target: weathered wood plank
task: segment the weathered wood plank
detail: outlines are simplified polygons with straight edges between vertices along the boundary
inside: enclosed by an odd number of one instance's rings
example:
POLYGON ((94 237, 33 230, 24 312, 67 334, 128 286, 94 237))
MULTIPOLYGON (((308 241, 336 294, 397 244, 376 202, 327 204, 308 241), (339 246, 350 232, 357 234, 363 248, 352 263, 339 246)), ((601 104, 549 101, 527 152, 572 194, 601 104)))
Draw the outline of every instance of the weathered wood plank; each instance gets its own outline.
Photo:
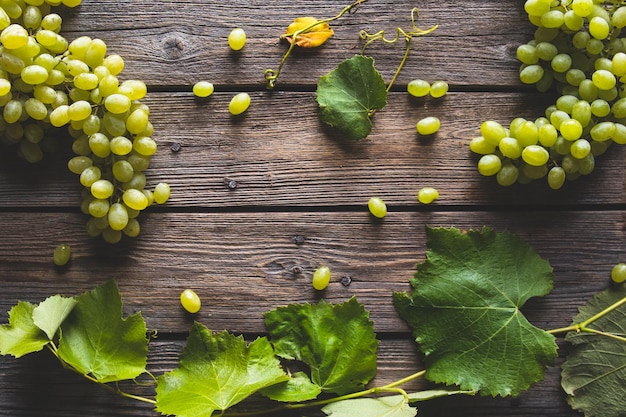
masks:
MULTIPOLYGON (((597 159, 597 170, 587 177, 570 183, 558 192, 549 189, 543 180, 532 185, 504 188, 497 185, 494 178, 484 178, 476 170, 477 156, 469 151, 468 145, 484 120, 493 119, 507 124, 515 117, 537 118, 549 102, 549 96, 533 94, 484 93, 452 93, 442 99, 413 100, 405 93, 390 94, 388 106, 375 115, 372 134, 365 140, 357 143, 344 140, 320 122, 314 93, 253 93, 253 103, 243 118, 232 118, 226 108, 232 94, 219 93, 205 101, 195 100, 191 93, 153 93, 144 101, 151 106, 151 116, 160 148, 148 173, 150 185, 165 180, 173 187, 170 207, 205 207, 209 208, 271 206, 362 206, 371 196, 380 195, 389 205, 415 207, 417 190, 425 186, 435 186, 440 192, 439 206, 561 206, 565 204, 624 204, 624 150, 616 145, 597 159), (427 115, 436 115, 442 119, 442 129, 432 138, 419 137, 415 129, 416 122, 427 115), (238 186, 234 192, 226 186, 225 179, 237 180, 238 186), (169 148, 172 143, 182 144, 182 150, 174 154, 169 148)), ((0 166, 0 207, 79 207, 81 187, 76 176, 69 173, 63 165, 72 155, 53 156, 41 167, 31 167, 15 158, 13 151, 5 151, 0 166)))
MULTIPOLYGON (((287 47, 278 42, 279 37, 296 17, 308 15, 324 18, 336 15, 349 1, 331 1, 288 4, 283 1, 247 0, 234 4, 215 1, 148 1, 144 0, 128 2, 87 0, 77 9, 64 11, 63 33, 69 39, 84 35, 101 37, 107 44, 110 52, 122 55, 127 63, 125 77, 140 78, 152 86, 189 86, 199 79, 209 79, 218 86, 235 85, 255 85, 262 88, 264 70, 277 66, 287 47), (241 53, 233 54, 228 48, 226 39, 232 27, 243 27, 248 35, 248 43, 241 53)), ((296 54, 290 58, 278 85, 310 85, 344 59, 360 51, 362 44, 358 38, 361 28, 373 32, 384 30, 393 38, 397 27, 411 29, 410 10, 417 6, 421 12, 417 24, 423 29, 438 23, 439 27, 432 35, 415 41, 414 51, 397 83, 404 86, 412 78, 421 77, 431 80, 445 79, 455 86, 505 86, 520 87, 515 49, 532 38, 533 29, 518 1, 493 2, 486 0, 474 1, 469 8, 456 3, 433 0, 407 1, 381 0, 362 4, 358 12, 333 23, 336 34, 328 44, 318 50, 296 54)), ((390 79, 402 57, 404 44, 391 46, 373 46, 369 51, 377 60, 386 79, 390 79)))
POLYGON ((550 260, 555 270, 555 287, 551 296, 529 303, 529 315, 542 327, 566 326, 579 307, 594 293, 607 287, 612 266, 622 260, 625 243, 623 211, 451 212, 392 212, 381 223, 373 222, 365 209, 360 212, 280 213, 154 213, 144 216, 141 238, 112 246, 83 235, 84 216, 65 213, 41 214, 0 213, 0 223, 3 227, 0 255, 0 311, 7 311, 19 300, 38 302, 55 293, 74 295, 90 289, 110 278, 117 278, 128 312, 142 310, 150 328, 163 332, 184 333, 193 319, 199 319, 215 330, 259 333, 264 331, 262 313, 278 306, 300 302, 310 302, 322 297, 332 302, 342 302, 355 295, 369 309, 378 332, 407 332, 407 327, 394 310, 391 300, 392 291, 406 291, 416 263, 425 259, 425 225, 478 229, 485 225, 498 230, 507 229, 522 236, 544 257, 550 260), (186 287, 195 288, 205 304, 196 316, 187 315, 179 305, 178 295, 186 287), (324 293, 315 293, 310 284, 311 273, 321 264, 329 265, 333 273, 332 283, 324 293), (69 267, 58 269, 51 262, 52 250, 63 241, 73 247, 73 258, 69 267), (347 287, 339 283, 345 275, 353 280, 347 287), (294 240, 297 235, 305 239, 301 245, 294 240))

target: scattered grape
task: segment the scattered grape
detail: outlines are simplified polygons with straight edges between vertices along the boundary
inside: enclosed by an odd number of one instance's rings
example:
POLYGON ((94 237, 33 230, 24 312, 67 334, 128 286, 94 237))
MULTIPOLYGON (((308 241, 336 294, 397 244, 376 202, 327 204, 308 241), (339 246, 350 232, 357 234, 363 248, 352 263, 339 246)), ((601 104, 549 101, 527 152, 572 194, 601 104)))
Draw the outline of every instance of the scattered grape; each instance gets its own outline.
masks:
POLYGON ((200 81, 196 83, 195 83, 193 87, 193 94, 198 97, 204 98, 209 96, 213 94, 214 90, 214 85, 211 83, 207 81, 200 81))
POLYGON ((229 112, 233 115, 238 115, 244 113, 248 108, 250 104, 251 100, 249 94, 245 93, 239 93, 232 98, 229 104, 229 112))
POLYGON ((180 293, 180 301, 183 308, 188 312, 194 314, 200 310, 201 306, 201 301, 199 297, 196 292, 190 289, 186 289, 180 293))
POLYGON ((626 263, 617 263, 613 268, 611 274, 611 278, 613 282, 618 283, 622 283, 626 281, 626 263))
POLYGON ((66 265, 69 261, 71 257, 71 250, 70 245, 66 244, 59 244, 55 249, 53 255, 53 262, 58 266, 62 266, 66 265))
POLYGON ((439 195, 439 194, 438 190, 432 187, 424 187, 418 191, 417 198, 420 203, 425 204, 429 204, 438 199, 439 195))
POLYGON ((325 266, 320 266, 314 273, 312 279, 312 284, 313 288, 319 291, 323 290, 329 285, 331 274, 329 267, 325 266))
POLYGON ((372 215, 378 218, 384 218, 387 213, 387 206, 381 198, 375 197, 371 197, 368 202, 368 209, 372 215))
POLYGON ((419 79, 416 79, 409 82, 407 86, 407 90, 409 94, 415 97, 423 97, 429 94, 431 87, 427 81, 419 79))
POLYGON ((429 116, 431 117, 426 117, 418 121, 416 128, 419 134, 424 136, 431 135, 437 132, 440 128, 440 121, 437 117, 429 116))
POLYGON ((228 37, 228 44, 232 50, 237 51, 241 50, 244 46, 247 40, 245 31, 240 28, 233 28, 228 37))
POLYGON ((430 93, 431 97, 436 98, 440 98, 444 96, 448 93, 449 86, 448 86, 447 82, 443 81, 436 81, 434 82, 433 82, 430 88, 430 93))

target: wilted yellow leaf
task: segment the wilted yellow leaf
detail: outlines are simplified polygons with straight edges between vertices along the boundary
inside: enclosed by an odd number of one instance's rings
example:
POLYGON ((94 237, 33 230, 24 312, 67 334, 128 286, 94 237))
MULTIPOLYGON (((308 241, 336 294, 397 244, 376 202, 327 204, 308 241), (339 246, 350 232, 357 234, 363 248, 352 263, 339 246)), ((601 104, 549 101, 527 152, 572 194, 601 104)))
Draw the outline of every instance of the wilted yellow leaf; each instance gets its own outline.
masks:
POLYGON ((281 38, 286 39, 291 43, 294 42, 294 34, 299 31, 300 31, 295 38, 295 44, 300 47, 309 48, 318 47, 327 41, 334 33, 327 22, 319 22, 315 17, 299 17, 294 20, 294 22, 289 25, 285 33, 281 38))

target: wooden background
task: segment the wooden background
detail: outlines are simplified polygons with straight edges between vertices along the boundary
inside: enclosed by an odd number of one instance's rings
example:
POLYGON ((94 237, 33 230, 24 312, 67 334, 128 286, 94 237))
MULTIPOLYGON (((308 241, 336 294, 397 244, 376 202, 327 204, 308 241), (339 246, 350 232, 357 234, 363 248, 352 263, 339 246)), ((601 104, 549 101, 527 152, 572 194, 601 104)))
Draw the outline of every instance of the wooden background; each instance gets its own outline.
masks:
MULTIPOLYGON (((420 358, 405 323, 395 313, 390 297, 394 290, 407 290, 416 263, 425 259, 425 226, 507 229, 520 235, 555 267, 555 289, 549 297, 530 301, 524 311, 534 324, 546 329, 564 326, 591 295, 608 287, 611 266, 625 260, 624 151, 616 146, 598 160, 596 172, 555 192, 542 183, 503 189, 477 173, 468 143, 484 119, 508 123, 516 116, 536 118, 553 99, 520 85, 514 50, 534 33, 518 0, 439 1, 373 0, 333 24, 335 35, 324 47, 290 56, 274 92, 264 90, 263 70, 276 67, 287 47, 277 39, 294 17, 309 15, 321 18, 335 15, 347 2, 338 1, 86 0, 75 10, 61 9, 64 35, 71 40, 82 35, 98 37, 127 61, 122 79, 141 79, 149 85, 148 103, 159 149, 149 172, 149 184, 165 181, 173 186, 170 202, 141 215, 142 235, 114 246, 87 237, 79 207, 81 186, 65 167, 69 153, 33 166, 16 159, 13 153, 5 150, 0 157, 0 312, 6 312, 19 300, 40 301, 53 294, 77 295, 113 277, 118 280, 128 314, 141 309, 149 327, 160 332, 150 346, 149 369, 157 375, 174 367, 193 319, 216 331, 225 329, 251 337, 264 332, 262 312, 290 303, 326 300, 339 303, 355 295, 369 309, 381 342, 377 386, 421 370, 420 358), (420 27, 440 26, 432 35, 417 40, 384 110, 375 114, 373 134, 359 144, 346 141, 320 123, 314 96, 317 79, 360 50, 359 29, 395 31, 398 26, 409 28, 411 7, 420 6, 420 27), (448 81, 452 90, 444 99, 412 99, 406 92, 406 83, 415 78, 448 81), (204 308, 194 317, 183 312, 177 297, 187 287, 196 289, 204 308), (226 108, 231 97, 242 90, 251 93, 252 105, 243 117, 231 118, 226 108), (320 295, 310 287, 311 274, 320 263, 330 265, 334 280, 320 295), (442 128, 434 138, 419 138, 414 123, 430 114, 441 118, 442 128), (390 212, 383 222, 372 221, 365 204, 372 195, 385 199, 390 212), (74 254, 68 267, 55 269, 50 256, 60 242, 71 244, 74 254), (249 43, 238 53, 229 51, 225 37, 236 26, 245 28, 249 43), (216 93, 206 101, 193 98, 190 86, 202 79, 215 83, 216 93), (424 185, 439 188, 441 198, 433 205, 419 205, 414 196, 424 185), (353 280, 347 288, 339 282, 346 275, 353 280), (173 143, 183 146, 178 153, 169 148, 173 143), (234 179, 236 190, 226 186, 234 179)), ((66 371, 46 353, 20 358, 0 357, 0 416, 154 416, 151 406, 116 396, 66 371)), ((545 380, 515 399, 467 397, 430 401, 420 405, 420 416, 548 416, 567 417, 579 415, 570 409, 560 388, 560 363, 568 347, 563 344, 558 364, 547 371, 545 380)), ((386 80, 390 79, 403 53, 403 45, 374 44, 369 50, 386 80)), ((422 380, 408 388, 428 387, 422 380)))

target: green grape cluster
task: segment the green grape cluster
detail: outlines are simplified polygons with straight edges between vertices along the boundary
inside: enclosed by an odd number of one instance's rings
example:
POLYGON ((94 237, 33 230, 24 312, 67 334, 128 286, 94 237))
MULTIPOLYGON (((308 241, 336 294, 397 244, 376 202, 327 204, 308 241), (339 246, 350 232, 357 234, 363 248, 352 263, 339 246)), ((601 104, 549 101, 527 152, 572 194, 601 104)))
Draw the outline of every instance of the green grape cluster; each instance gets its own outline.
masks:
POLYGON ((157 149, 157 143, 152 139, 153 127, 149 119, 150 109, 141 101, 147 93, 147 86, 141 81, 132 79, 121 81, 119 76, 124 67, 124 59, 116 54, 107 54, 107 46, 102 40, 84 36, 69 42, 60 34, 62 19, 58 14, 51 12, 51 6, 62 4, 71 7, 79 5, 81 0, 0 0, 0 106, 3 116, 0 120, 1 139, 5 144, 17 146, 19 155, 31 162, 37 162, 43 158, 44 151, 54 147, 53 132, 66 127, 72 140, 72 149, 76 155, 68 163, 69 170, 78 175, 80 182, 84 187, 82 211, 91 216, 87 223, 87 233, 92 236, 101 235, 107 242, 116 243, 125 235, 133 237, 138 235, 140 228, 136 219, 140 211, 154 203, 162 204, 170 197, 170 186, 162 182, 152 190, 146 189, 146 178, 144 171, 150 166, 150 159, 157 149))
POLYGON ((545 109, 545 114, 534 120, 516 118, 506 127, 495 121, 486 121, 481 125, 480 136, 471 139, 470 149, 481 156, 477 169, 484 176, 495 176, 499 184, 505 186, 546 178, 550 189, 560 189, 565 182, 589 174, 594 170, 597 157, 605 152, 612 143, 626 144, 626 37, 622 37, 621 31, 626 25, 626 8, 621 1, 574 0, 526 0, 524 7, 531 23, 537 27, 533 39, 517 48, 517 57, 521 62, 520 79, 523 83, 533 85, 542 93, 554 88, 560 96, 554 103, 545 109))

